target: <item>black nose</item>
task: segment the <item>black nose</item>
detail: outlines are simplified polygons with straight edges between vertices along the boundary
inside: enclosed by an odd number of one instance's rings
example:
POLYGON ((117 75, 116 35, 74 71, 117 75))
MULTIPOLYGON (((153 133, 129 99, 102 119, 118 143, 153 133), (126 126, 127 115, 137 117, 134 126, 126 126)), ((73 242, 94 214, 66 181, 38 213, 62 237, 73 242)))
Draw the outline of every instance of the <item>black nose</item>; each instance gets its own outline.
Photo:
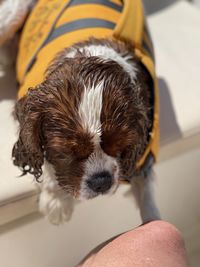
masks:
POLYGON ((95 192, 99 193, 103 193, 110 189, 112 185, 112 177, 110 173, 106 171, 102 171, 104 172, 97 173, 92 176, 87 182, 89 188, 93 190, 95 192))

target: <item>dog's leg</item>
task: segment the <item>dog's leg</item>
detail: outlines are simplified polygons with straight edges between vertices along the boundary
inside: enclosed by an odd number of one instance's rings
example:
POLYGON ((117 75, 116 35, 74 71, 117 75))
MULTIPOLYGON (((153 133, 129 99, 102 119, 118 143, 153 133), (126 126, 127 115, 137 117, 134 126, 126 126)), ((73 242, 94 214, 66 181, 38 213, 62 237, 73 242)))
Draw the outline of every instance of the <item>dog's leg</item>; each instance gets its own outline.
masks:
POLYGON ((132 190, 137 203, 139 207, 142 220, 143 224, 144 223, 155 220, 159 220, 160 218, 160 214, 155 202, 153 189, 154 175, 153 170, 150 170, 147 176, 143 176, 143 175, 135 177, 132 180, 132 190))
POLYGON ((40 188, 41 192, 39 198, 39 208, 40 212, 44 214, 48 219, 50 222, 57 225, 62 223, 70 219, 73 209, 74 203, 74 199, 70 196, 59 186, 55 176, 54 171, 52 166, 46 162, 45 161, 45 166, 44 173, 42 177, 42 183, 41 181, 40 188))
POLYGON ((42 189, 39 198, 39 208, 40 212, 44 214, 52 224, 58 225, 70 219, 73 208, 74 200, 63 191, 58 188, 59 189, 54 188, 55 192, 50 191, 46 189, 42 189))

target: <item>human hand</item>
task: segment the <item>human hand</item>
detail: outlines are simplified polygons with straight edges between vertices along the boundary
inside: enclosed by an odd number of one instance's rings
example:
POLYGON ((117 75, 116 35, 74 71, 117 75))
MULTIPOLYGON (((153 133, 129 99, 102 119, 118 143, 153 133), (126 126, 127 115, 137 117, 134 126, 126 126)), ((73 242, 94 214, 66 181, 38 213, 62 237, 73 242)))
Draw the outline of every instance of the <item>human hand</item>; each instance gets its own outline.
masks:
POLYGON ((152 221, 135 229, 120 235, 117 237, 110 240, 93 250, 79 266, 80 267, 148 267, 152 266, 155 267, 187 267, 188 265, 187 257, 184 242, 179 231, 172 225, 163 221, 152 221))

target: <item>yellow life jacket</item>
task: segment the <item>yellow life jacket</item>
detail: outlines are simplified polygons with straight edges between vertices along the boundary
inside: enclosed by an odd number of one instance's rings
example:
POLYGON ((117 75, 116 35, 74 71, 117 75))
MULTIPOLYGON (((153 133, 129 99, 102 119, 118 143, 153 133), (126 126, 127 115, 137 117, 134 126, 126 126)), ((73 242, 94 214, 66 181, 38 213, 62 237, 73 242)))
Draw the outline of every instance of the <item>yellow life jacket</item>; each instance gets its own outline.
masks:
POLYGON ((135 53, 146 68, 151 76, 154 83, 154 110, 153 125, 148 144, 143 155, 137 164, 138 169, 140 170, 146 163, 151 155, 156 160, 157 159, 159 142, 159 127, 158 123, 159 119, 158 90, 154 63, 153 48, 145 20, 141 0, 126 0, 122 1, 118 0, 39 0, 35 7, 28 18, 23 30, 20 42, 19 51, 17 61, 17 75, 20 87, 18 95, 18 99, 22 97, 27 93, 29 87, 33 87, 41 83, 44 79, 44 75, 45 71, 57 52, 76 43, 87 39, 92 36, 96 38, 113 38, 126 39, 132 42, 135 48, 135 53))

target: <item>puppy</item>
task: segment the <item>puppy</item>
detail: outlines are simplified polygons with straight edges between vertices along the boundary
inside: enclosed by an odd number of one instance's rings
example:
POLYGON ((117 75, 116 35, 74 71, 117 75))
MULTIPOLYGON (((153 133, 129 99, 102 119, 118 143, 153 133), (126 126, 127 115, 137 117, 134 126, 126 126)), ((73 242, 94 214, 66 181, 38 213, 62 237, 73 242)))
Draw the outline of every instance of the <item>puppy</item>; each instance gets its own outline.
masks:
POLYGON ((19 89, 18 100, 15 107, 15 115, 19 123, 19 137, 13 148, 13 163, 22 169, 23 174, 31 173, 40 184, 41 190, 39 203, 40 209, 54 223, 59 223, 68 219, 72 205, 72 198, 83 199, 89 199, 104 194, 110 194, 116 191, 120 181, 128 181, 132 183, 134 192, 140 209, 143 222, 159 218, 159 213, 154 202, 152 191, 152 165, 157 156, 158 130, 158 101, 157 84, 153 59, 153 50, 143 13, 141 0, 93 0, 87 1, 73 0, 69 1, 57 0, 48 1, 40 0, 36 5, 29 16, 24 27, 20 42, 17 63, 17 75, 19 83, 19 89))

